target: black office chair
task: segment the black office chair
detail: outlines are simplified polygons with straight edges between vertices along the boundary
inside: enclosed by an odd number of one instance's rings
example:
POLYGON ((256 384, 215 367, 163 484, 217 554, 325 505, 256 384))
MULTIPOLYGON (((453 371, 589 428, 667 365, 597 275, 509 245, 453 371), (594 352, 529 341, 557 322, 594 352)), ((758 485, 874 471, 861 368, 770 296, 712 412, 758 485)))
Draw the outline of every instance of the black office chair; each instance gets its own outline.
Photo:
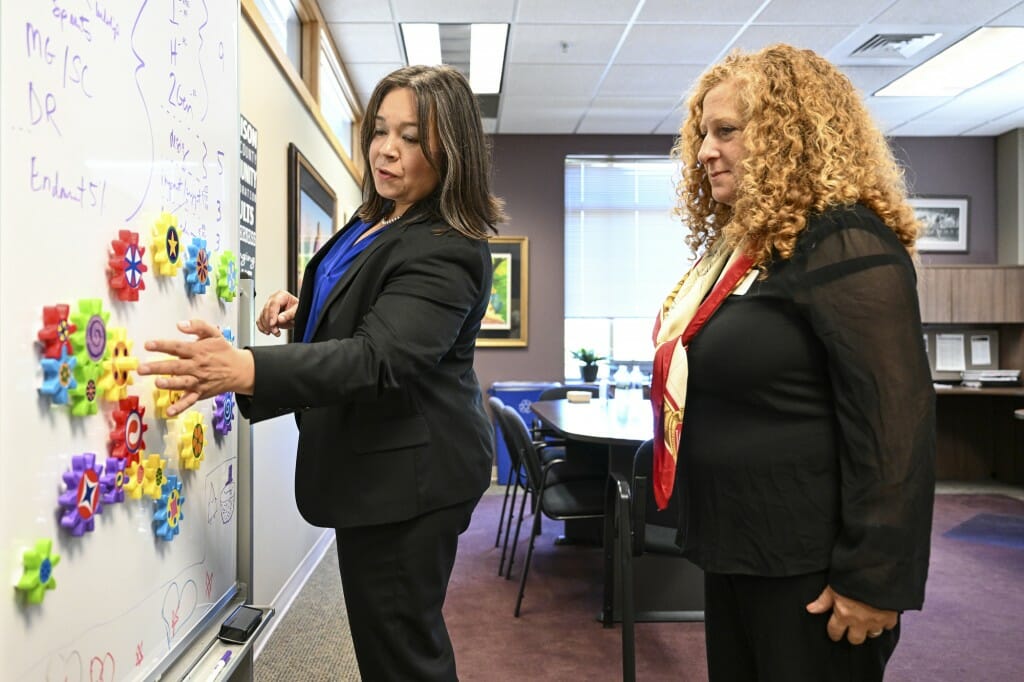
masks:
MULTIPOLYGON (((553 460, 546 464, 542 464, 538 448, 531 438, 529 428, 515 409, 505 406, 502 411, 502 427, 507 436, 509 445, 517 450, 526 473, 528 484, 534 491, 534 520, 532 529, 529 533, 527 553, 524 563, 514 615, 519 617, 536 536, 540 533, 541 514, 556 520, 600 518, 604 516, 606 480, 593 478, 558 480, 554 476, 564 460, 553 460)), ((521 511, 509 560, 509 571, 514 560, 515 550, 521 530, 523 515, 521 511)))
MULTIPOLYGON (((510 524, 515 502, 516 494, 520 487, 521 469, 518 453, 508 449, 506 445, 510 463, 509 473, 505 486, 504 497, 499 519, 495 542, 495 547, 498 547, 501 541, 503 527, 505 523, 506 513, 510 498, 512 507, 508 512, 510 524)), ((505 405, 498 397, 490 396, 487 401, 494 419, 496 435, 495 446, 495 454, 497 459, 497 453, 498 437, 504 439, 503 429, 501 427, 501 412, 505 405)), ((505 552, 503 548, 498 574, 501 575, 505 556, 505 552)))
POLYGON ((653 468, 654 440, 648 440, 639 446, 634 456, 632 474, 628 481, 622 474, 613 472, 615 501, 614 532, 619 551, 619 565, 614 567, 606 563, 605 571, 616 569, 620 579, 622 600, 622 654, 624 682, 633 682, 635 678, 635 614, 633 592, 633 558, 646 552, 681 557, 681 549, 676 544, 678 517, 678 495, 673 496, 667 509, 659 512, 654 505, 653 492, 649 484, 653 468))

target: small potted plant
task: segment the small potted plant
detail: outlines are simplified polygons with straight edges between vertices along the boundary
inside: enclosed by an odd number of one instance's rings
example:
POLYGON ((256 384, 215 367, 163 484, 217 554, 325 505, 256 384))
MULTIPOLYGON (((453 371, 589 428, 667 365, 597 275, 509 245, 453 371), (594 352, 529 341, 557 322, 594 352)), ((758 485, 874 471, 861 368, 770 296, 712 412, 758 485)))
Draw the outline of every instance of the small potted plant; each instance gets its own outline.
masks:
POLYGON ((581 348, 571 352, 573 358, 582 363, 580 368, 581 372, 581 377, 584 382, 593 382, 597 380, 598 367, 597 363, 606 358, 603 356, 598 356, 593 349, 585 348, 581 348))

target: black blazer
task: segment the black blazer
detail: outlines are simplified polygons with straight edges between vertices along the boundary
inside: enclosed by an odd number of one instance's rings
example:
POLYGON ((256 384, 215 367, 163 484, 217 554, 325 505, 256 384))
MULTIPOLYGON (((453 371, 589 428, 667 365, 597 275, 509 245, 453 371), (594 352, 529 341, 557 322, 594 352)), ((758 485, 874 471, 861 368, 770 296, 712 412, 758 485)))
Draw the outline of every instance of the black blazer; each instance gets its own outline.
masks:
POLYGON ((254 396, 238 396, 240 409, 252 422, 295 411, 299 430, 295 488, 298 510, 307 521, 318 526, 338 528, 397 522, 480 496, 490 482, 492 433, 473 366, 475 341, 491 289, 491 259, 486 241, 467 239, 441 222, 408 217, 388 227, 360 254, 327 298, 318 320, 309 319, 316 267, 351 221, 314 256, 305 270, 292 344, 251 348, 255 362, 254 396), (310 323, 315 330, 310 344, 298 343, 310 323))

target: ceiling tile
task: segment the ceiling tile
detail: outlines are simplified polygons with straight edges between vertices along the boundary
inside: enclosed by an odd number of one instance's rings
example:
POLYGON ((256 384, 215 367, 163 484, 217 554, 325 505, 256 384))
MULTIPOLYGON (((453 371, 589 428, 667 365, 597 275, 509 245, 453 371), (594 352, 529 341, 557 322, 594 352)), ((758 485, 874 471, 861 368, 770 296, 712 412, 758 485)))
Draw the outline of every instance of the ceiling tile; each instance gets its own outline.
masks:
POLYGON ((696 65, 659 65, 615 64, 608 72, 599 91, 600 96, 672 96, 677 99, 682 98, 703 71, 703 67, 696 65))
POLYGON ((361 105, 365 106, 373 90, 381 79, 388 74, 405 65, 399 62, 390 63, 359 63, 346 65, 346 70, 360 99, 361 105))
POLYGON ((1024 108, 997 119, 983 124, 977 127, 967 130, 965 134, 974 136, 981 135, 986 135, 997 136, 1018 128, 1024 128, 1024 108))
POLYGON ((347 64, 366 62, 374 63, 391 62, 404 62, 404 54, 398 43, 399 39, 395 25, 391 23, 372 23, 368 24, 332 23, 329 27, 343 62, 347 64))
POLYGON ((775 43, 783 42, 801 48, 810 49, 820 54, 825 54, 837 43, 844 39, 855 27, 849 26, 795 26, 755 25, 747 28, 734 43, 733 47, 754 51, 775 43))
POLYGON ((906 71, 906 67, 886 66, 868 66, 842 65, 840 70, 850 79, 854 86, 866 96, 871 96, 875 92, 890 83, 906 71))
POLYGON ((624 133, 649 134, 657 127, 676 104, 676 98, 597 98, 591 105, 576 132, 582 134, 624 133))
POLYGON ((549 0, 519 0, 517 20, 521 23, 562 23, 575 24, 627 22, 635 9, 636 0, 560 0, 556 2, 549 0))
POLYGON ((516 96, 503 96, 497 131, 504 134, 515 133, 572 133, 583 114, 590 98, 574 97, 516 96))
POLYGON ((990 23, 994 26, 1024 26, 1024 1, 1015 7, 1002 14, 990 23))
POLYGON ((882 130, 887 134, 892 134, 892 130, 912 119, 944 103, 947 98, 871 97, 865 100, 865 104, 882 130))
POLYGON ((911 23, 920 25, 937 24, 978 24, 995 17, 1016 5, 1019 0, 972 0, 968 2, 963 0, 898 0, 887 10, 874 19, 873 23, 911 23))
POLYGON ((508 51, 508 61, 518 63, 582 64, 588 63, 605 65, 610 58, 625 28, 624 24, 617 25, 516 25, 512 33, 512 38, 508 51), (563 50, 563 42, 567 44, 563 50))
POLYGON ((321 11, 326 21, 331 22, 392 22, 391 10, 387 2, 353 2, 349 0, 318 0, 321 11))
POLYGON ((617 56, 617 63, 688 64, 705 64, 715 58, 722 48, 737 32, 738 26, 702 25, 696 26, 659 25, 635 25, 631 30, 617 56))
POLYGON ((681 2, 677 0, 646 0, 637 21, 643 22, 727 23, 742 24, 749 20, 760 6, 764 4, 764 0, 717 0, 713 2, 681 2))
MULTIPOLYGON (((389 0, 394 8, 395 19, 400 22, 472 23, 477 22, 512 22, 514 12, 515 0, 490 0, 483 2, 476 0, 444 0, 443 2, 426 0, 389 0)), ((361 0, 366 3, 371 0, 361 0)))
POLYGON ((811 2, 804 0, 773 0, 756 19, 754 23, 813 24, 839 24, 852 25, 869 21, 882 10, 892 4, 892 0, 858 0, 854 3, 847 0, 818 0, 811 2))
POLYGON ((593 65, 572 65, 568 66, 554 65, 507 64, 502 87, 504 94, 513 94, 520 96, 583 97, 588 98, 593 96, 605 67, 593 65))

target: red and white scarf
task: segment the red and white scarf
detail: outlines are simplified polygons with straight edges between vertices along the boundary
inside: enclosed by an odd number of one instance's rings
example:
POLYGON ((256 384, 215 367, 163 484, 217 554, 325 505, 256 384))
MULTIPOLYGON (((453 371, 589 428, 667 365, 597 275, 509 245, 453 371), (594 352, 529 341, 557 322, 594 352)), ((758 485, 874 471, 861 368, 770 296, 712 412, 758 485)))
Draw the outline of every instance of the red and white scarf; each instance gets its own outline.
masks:
POLYGON ((654 326, 653 340, 656 348, 651 389, 651 398, 654 415, 653 489, 658 509, 666 508, 673 492, 678 451, 682 431, 688 372, 686 348, 695 334, 751 269, 752 259, 738 248, 730 252, 720 241, 708 250, 684 276, 663 303, 654 326))

